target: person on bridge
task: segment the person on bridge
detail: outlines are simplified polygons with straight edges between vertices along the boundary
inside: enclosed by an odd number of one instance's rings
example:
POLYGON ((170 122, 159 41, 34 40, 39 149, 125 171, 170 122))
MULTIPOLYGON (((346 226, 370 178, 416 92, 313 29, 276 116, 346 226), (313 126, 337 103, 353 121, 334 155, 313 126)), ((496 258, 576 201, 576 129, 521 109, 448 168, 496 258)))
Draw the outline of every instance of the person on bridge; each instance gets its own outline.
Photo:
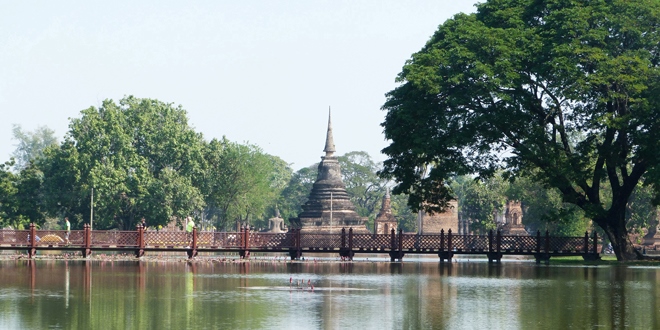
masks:
POLYGON ((186 229, 189 245, 192 240, 192 232, 195 225, 193 220, 190 216, 186 218, 187 220, 186 229))
POLYGON ((70 243, 69 239, 71 231, 71 225, 69 221, 68 217, 65 217, 66 224, 65 222, 66 228, 66 232, 65 236, 66 240, 66 244, 69 245, 70 243))

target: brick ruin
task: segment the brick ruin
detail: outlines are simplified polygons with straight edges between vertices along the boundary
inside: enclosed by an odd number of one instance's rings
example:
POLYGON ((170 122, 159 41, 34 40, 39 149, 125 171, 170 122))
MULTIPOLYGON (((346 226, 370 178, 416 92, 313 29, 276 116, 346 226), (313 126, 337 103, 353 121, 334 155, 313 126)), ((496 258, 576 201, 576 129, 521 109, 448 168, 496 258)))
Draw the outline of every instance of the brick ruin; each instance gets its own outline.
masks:
POLYGON ((374 221, 374 234, 390 234, 393 228, 396 233, 398 230, 398 222, 392 213, 391 206, 391 198, 388 188, 385 195, 383 198, 381 208, 379 212, 374 221))
POLYGON ((502 235, 528 235, 522 222, 522 206, 520 201, 508 200, 505 207, 504 212, 503 218, 499 221, 498 226, 502 233, 502 235))
POLYGON ((418 222, 419 220, 422 224, 418 224, 419 232, 421 234, 439 234, 443 229, 446 234, 451 229, 452 233, 457 234, 459 233, 458 203, 458 202, 454 200, 449 202, 449 207, 446 208, 444 212, 430 214, 420 210, 418 222))

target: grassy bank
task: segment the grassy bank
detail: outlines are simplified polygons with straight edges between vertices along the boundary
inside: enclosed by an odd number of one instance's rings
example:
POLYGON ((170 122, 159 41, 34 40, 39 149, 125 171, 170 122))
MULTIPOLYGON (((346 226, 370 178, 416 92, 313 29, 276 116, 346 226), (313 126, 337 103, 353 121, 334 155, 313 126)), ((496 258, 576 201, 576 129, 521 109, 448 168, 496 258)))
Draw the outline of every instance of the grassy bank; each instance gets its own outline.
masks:
POLYGON ((550 259, 550 264, 562 264, 585 265, 637 265, 652 266, 656 266, 660 267, 660 260, 645 260, 639 261, 619 262, 614 255, 602 255, 601 260, 597 261, 586 261, 581 257, 577 256, 571 257, 554 257, 550 259))

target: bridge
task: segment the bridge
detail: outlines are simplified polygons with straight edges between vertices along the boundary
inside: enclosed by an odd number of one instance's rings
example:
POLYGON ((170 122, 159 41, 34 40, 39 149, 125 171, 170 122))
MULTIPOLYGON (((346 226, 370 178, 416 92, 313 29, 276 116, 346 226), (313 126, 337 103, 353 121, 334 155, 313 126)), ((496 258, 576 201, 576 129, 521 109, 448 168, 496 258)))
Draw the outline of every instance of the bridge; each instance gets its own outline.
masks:
POLYGON ((564 256, 580 256, 587 260, 599 260, 599 239, 595 232, 591 236, 587 233, 582 237, 564 237, 550 236, 548 232, 529 236, 508 236, 491 230, 488 235, 456 235, 450 231, 437 234, 415 234, 392 231, 388 234, 354 234, 352 229, 337 229, 337 233, 304 233, 299 229, 293 229, 285 233, 272 233, 256 232, 245 229, 238 232, 221 232, 199 231, 195 228, 192 233, 148 230, 139 225, 135 231, 103 230, 91 230, 87 224, 83 230, 71 230, 67 243, 65 230, 36 230, 35 224, 31 224, 29 230, 0 230, 0 250, 11 250, 26 251, 30 259, 39 251, 57 250, 62 251, 81 252, 86 259, 94 251, 117 251, 134 253, 136 257, 143 257, 147 252, 164 251, 185 252, 189 259, 197 256, 199 252, 237 252, 241 258, 249 258, 251 252, 288 253, 292 260, 299 259, 305 254, 326 253, 338 253, 343 259, 352 260, 357 253, 388 254, 392 262, 402 260, 406 254, 437 254, 441 262, 450 261, 456 255, 485 255, 490 262, 500 262, 503 256, 511 255, 522 256, 533 256, 537 263, 549 261, 551 257, 564 256))

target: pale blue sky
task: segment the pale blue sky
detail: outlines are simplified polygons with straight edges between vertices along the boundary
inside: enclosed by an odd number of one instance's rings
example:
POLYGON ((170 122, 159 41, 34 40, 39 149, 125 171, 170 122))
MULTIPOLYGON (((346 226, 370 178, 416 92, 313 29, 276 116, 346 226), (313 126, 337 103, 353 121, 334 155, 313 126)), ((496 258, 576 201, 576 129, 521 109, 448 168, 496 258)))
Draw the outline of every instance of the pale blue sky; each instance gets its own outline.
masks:
POLYGON ((0 1, 0 161, 4 163, 15 148, 11 132, 12 124, 19 124, 29 131, 43 124, 55 130, 60 141, 68 129, 69 118, 78 117, 81 109, 98 105, 106 98, 117 100, 127 95, 180 104, 187 110, 191 125, 208 139, 226 136, 232 141, 252 143, 292 164, 296 170, 319 161, 324 146, 328 107, 332 107, 334 137, 338 155, 353 151, 367 151, 376 162, 386 159, 379 151, 387 145, 380 126, 385 114, 380 108, 385 100, 384 94, 396 86, 395 79, 407 59, 422 47, 439 25, 458 12, 473 12, 475 6, 469 1, 378 1, 55 1, 0 1))

